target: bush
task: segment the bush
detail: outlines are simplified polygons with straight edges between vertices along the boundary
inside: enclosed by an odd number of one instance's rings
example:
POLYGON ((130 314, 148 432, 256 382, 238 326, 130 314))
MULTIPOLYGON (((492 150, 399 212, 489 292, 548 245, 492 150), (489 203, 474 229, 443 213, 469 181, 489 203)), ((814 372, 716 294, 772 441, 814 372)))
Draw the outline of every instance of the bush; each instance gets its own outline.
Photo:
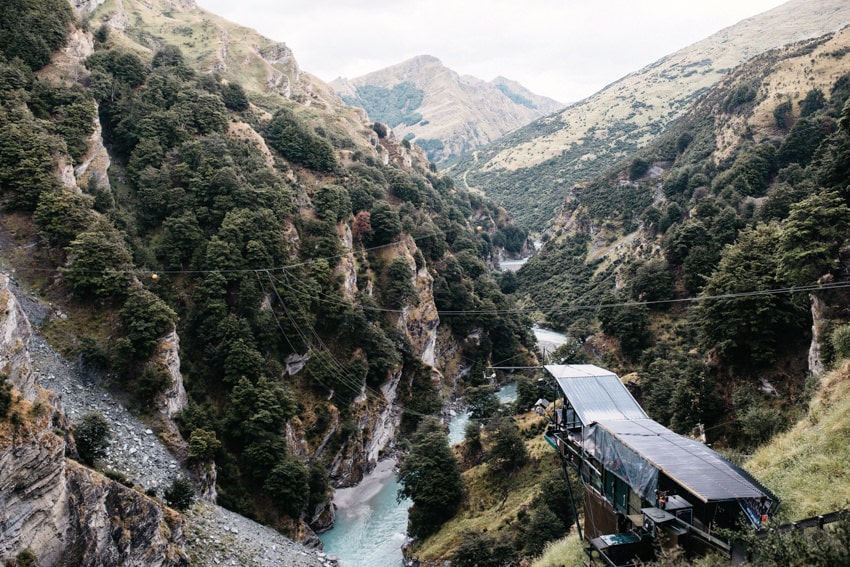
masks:
POLYGON ((6 375, 0 375, 0 419, 5 419, 11 406, 12 400, 11 389, 6 380, 6 375))
POLYGON ((269 474, 263 486, 266 492, 272 497, 277 508, 293 518, 298 518, 308 503, 310 494, 310 474, 304 464, 297 457, 285 457, 269 474))
POLYGON ((29 547, 20 551, 15 557, 14 565, 17 567, 31 567, 36 565, 37 557, 35 553, 29 547))
POLYGON ((79 457, 82 462, 87 465, 93 466, 96 460, 105 456, 111 434, 109 425, 105 418, 99 413, 90 413, 83 417, 81 422, 74 430, 74 436, 79 457))
POLYGON ((188 455, 190 459, 202 461, 212 460, 216 452, 221 447, 221 443, 217 438, 215 432, 202 428, 193 430, 189 439, 189 451, 188 455))
POLYGON ((166 488, 163 494, 167 503, 176 510, 183 511, 189 508, 194 503, 195 497, 195 492, 192 483, 187 479, 181 477, 175 479, 168 488, 166 488))
POLYGON ((838 327, 834 330, 831 337, 831 341, 834 351, 836 359, 850 358, 850 324, 846 324, 838 327))

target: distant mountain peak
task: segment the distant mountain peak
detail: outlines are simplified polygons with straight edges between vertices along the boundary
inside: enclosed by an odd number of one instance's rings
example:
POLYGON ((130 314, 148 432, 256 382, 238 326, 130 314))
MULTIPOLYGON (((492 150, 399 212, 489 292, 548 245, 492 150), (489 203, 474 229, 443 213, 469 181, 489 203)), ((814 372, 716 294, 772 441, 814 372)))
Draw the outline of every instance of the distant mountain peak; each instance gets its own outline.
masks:
POLYGON ((534 93, 517 82, 500 76, 489 82, 470 75, 460 75, 432 55, 423 54, 354 79, 335 79, 330 86, 349 104, 365 108, 371 119, 385 123, 395 130, 396 135, 417 144, 424 149, 432 161, 439 163, 468 152, 534 120, 563 108, 561 103, 534 93))

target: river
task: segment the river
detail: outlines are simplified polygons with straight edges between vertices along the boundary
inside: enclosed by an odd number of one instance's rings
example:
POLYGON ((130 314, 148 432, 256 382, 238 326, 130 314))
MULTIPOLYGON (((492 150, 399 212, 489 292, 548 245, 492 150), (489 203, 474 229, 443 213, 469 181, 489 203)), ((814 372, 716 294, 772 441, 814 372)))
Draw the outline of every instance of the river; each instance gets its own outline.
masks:
MULTIPOLYGON (((335 490, 334 501, 337 508, 335 528, 319 536, 323 544, 325 553, 338 557, 341 567, 400 567, 404 564, 401 548, 406 539, 407 511, 412 504, 409 498, 397 503, 396 496, 399 486, 394 472, 395 462, 388 459, 377 464, 376 468, 355 487, 335 490)), ((449 424, 449 442, 453 445, 463 440, 466 426, 470 419, 467 412, 453 416, 449 424)), ((511 383, 501 388, 497 393, 501 403, 507 403, 516 399, 516 383, 511 383)), ((547 341, 551 342, 556 339, 555 332, 535 327, 534 331, 540 342, 539 333, 543 332, 547 341)))
MULTIPOLYGON (((382 462, 355 487, 335 490, 334 501, 337 508, 334 528, 319 536, 324 546, 325 553, 339 557, 341 567, 395 567, 403 565, 401 547, 406 539, 407 511, 411 504, 409 498, 397 503, 396 496, 399 486, 394 473, 395 462, 389 459, 382 462)), ((449 442, 453 445, 463 440, 466 425, 470 420, 467 412, 453 416, 449 424, 449 442)), ((516 383, 511 383, 501 388, 496 394, 502 404, 516 399, 516 383)))

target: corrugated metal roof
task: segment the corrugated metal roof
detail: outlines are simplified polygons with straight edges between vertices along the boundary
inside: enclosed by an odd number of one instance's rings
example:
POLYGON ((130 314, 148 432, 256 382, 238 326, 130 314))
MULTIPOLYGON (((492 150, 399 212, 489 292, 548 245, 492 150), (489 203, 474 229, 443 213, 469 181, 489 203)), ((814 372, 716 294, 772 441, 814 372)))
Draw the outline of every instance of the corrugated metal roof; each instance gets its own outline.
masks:
POLYGON ((704 444, 678 434, 650 419, 614 373, 594 365, 547 365, 546 369, 556 380, 585 427, 596 423, 654 467, 704 501, 717 501, 734 499, 767 497, 775 501, 776 497, 747 472, 722 457, 704 444))
POLYGON ((590 364, 580 365, 546 365, 546 369, 556 380, 578 415, 583 424, 588 425, 596 421, 623 419, 644 419, 648 417, 617 376, 612 372, 590 364))
POLYGON ((776 501, 775 496, 748 473, 725 459, 706 445, 678 434, 648 418, 635 420, 617 420, 599 421, 598 425, 609 432, 620 441, 635 451, 659 470, 704 501, 718 501, 745 498, 756 498, 767 497, 776 501))

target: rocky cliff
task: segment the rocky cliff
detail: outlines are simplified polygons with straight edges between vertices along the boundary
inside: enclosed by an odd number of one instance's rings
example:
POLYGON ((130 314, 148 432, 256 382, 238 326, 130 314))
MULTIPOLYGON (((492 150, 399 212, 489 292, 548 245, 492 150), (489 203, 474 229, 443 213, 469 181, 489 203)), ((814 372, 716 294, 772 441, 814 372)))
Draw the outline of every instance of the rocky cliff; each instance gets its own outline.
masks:
MULTIPOLYGON (((167 481, 182 473, 178 464, 149 429, 126 411, 111 395, 100 389, 82 369, 65 361, 42 340, 26 314, 31 313, 41 321, 55 314, 16 287, 7 274, 0 273, 0 349, 3 365, 0 371, 26 387, 30 394, 25 398, 17 387, 12 389, 13 403, 6 418, 0 417, 0 562, 12 559, 22 553, 34 555, 39 566, 49 567, 113 565, 142 566, 198 565, 331 566, 336 562, 329 557, 294 543, 275 531, 208 503, 197 503, 185 517, 140 490, 159 494, 167 481), (114 436, 103 463, 136 488, 131 488, 65 457, 66 440, 61 436, 80 415, 94 410, 106 417, 114 436)), ((169 353, 176 343, 164 338, 160 346, 169 353)))
POLYGON ((0 424, 0 558, 10 559, 27 549, 36 556, 39 565, 75 566, 114 565, 159 566, 188 565, 185 549, 185 525, 181 516, 158 502, 75 462, 65 459, 65 440, 53 432, 54 413, 45 393, 34 404, 21 398, 12 406, 9 420, 0 424))

